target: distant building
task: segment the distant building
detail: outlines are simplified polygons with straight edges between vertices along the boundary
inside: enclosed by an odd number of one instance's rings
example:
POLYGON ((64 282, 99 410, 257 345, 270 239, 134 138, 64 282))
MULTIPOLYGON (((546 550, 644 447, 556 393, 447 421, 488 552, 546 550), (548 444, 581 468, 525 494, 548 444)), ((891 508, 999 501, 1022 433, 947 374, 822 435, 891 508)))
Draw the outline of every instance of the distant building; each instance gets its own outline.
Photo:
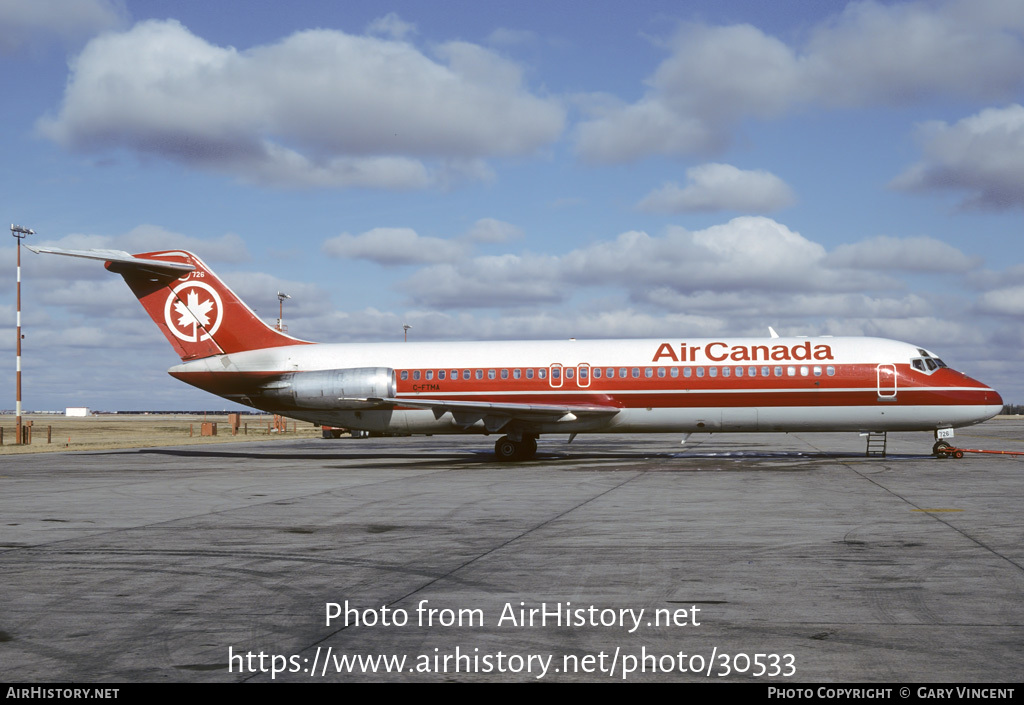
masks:
POLYGON ((90 409, 87 407, 67 407, 65 411, 65 416, 70 417, 86 417, 91 415, 90 409))

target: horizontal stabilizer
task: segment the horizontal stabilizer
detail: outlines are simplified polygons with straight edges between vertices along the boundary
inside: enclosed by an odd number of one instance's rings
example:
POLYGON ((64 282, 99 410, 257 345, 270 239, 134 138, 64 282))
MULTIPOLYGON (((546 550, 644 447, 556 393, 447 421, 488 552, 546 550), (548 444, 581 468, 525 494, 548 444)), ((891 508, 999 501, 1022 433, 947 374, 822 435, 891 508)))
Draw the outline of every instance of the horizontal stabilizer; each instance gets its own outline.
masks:
POLYGON ((37 253, 54 254, 106 261, 114 265, 111 270, 119 273, 131 270, 178 276, 193 271, 197 268, 192 264, 134 257, 126 251, 103 249, 79 250, 70 250, 52 247, 28 246, 30 250, 37 253))

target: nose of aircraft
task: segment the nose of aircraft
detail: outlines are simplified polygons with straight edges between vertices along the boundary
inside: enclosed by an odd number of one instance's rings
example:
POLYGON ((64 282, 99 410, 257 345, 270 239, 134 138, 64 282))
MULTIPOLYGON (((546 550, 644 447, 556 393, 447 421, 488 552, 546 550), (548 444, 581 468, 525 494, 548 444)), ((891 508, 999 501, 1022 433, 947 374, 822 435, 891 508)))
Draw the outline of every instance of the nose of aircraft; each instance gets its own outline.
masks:
POLYGON ((986 404, 993 405, 998 405, 1001 409, 1004 404, 1003 400, 1000 394, 996 390, 992 390, 986 393, 986 404))
POLYGON ((984 410, 984 414, 983 418, 979 418, 979 421, 986 420, 1002 412, 1004 404, 1002 397, 997 391, 978 381, 971 378, 971 381, 977 384, 984 389, 981 398, 981 405, 984 410))

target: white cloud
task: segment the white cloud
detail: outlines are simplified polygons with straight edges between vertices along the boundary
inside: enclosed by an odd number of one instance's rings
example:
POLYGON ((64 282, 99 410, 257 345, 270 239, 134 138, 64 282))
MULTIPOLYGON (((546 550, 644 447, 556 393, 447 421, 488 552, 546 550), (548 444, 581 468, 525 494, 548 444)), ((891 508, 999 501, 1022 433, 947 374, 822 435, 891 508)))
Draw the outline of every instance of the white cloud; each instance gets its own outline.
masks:
POLYGON ((837 281, 821 266, 826 254, 825 248, 769 218, 745 216, 697 232, 670 226, 662 236, 651 236, 643 232, 626 232, 613 241, 599 243, 569 253, 562 258, 562 273, 575 282, 597 284, 617 283, 634 289, 665 285, 679 292, 751 290, 852 290, 864 285, 865 280, 850 276, 844 281, 837 281))
POLYGON ((684 187, 671 181, 643 198, 638 206, 641 210, 668 213, 703 212, 729 210, 752 212, 770 212, 792 205, 796 199, 790 187, 779 177, 764 170, 742 170, 727 164, 710 163, 687 169, 687 183, 684 187))
POLYGON ((597 119, 582 122, 576 128, 577 153, 586 161, 593 163, 619 163, 655 154, 676 156, 711 153, 722 150, 728 141, 722 130, 694 116, 676 113, 655 96, 634 104, 604 111, 597 119))
POLYGON ((492 308, 514 308, 532 305, 556 303, 568 296, 568 288, 559 277, 557 258, 530 254, 522 255, 506 254, 497 256, 480 256, 453 264, 445 264, 428 267, 413 274, 401 286, 417 305, 455 309, 492 308))
POLYGON ((982 258, 969 256, 952 246, 930 237, 897 238, 889 236, 878 236, 857 243, 840 245, 827 257, 826 262, 830 267, 878 271, 941 272, 968 272, 981 266, 982 258))
POLYGON ((396 12, 391 12, 386 15, 372 21, 367 27, 367 33, 382 36, 386 36, 401 40, 408 36, 417 32, 417 28, 414 24, 403 21, 396 12))
POLYGON ((491 173, 480 161, 488 157, 531 154, 559 137, 564 124, 564 110, 556 101, 535 96, 524 87, 520 67, 479 46, 457 41, 437 46, 435 61, 405 42, 327 30, 300 31, 276 43, 243 50, 212 45, 173 20, 140 22, 127 32, 97 36, 76 58, 58 115, 41 118, 36 126, 43 135, 70 149, 96 153, 121 148, 236 175, 240 178, 272 186, 410 188, 447 184, 454 178, 486 178, 491 173))
POLYGON ((114 29, 123 25, 127 14, 122 3, 114 0, 4 0, 0 5, 0 53, 8 54, 31 49, 35 43, 55 38, 65 44, 73 45, 103 31, 114 29))
POLYGON ((967 192, 964 207, 989 209, 1024 208, 1024 107, 1016 103, 1005 108, 989 108, 952 125, 936 121, 919 126, 918 135, 924 154, 923 160, 911 167, 891 183, 892 188, 911 191, 948 190, 967 192))
POLYGON ((866 317, 871 319, 890 318, 895 319, 926 315, 932 311, 931 304, 927 299, 916 294, 909 294, 875 297, 860 293, 811 292, 807 293, 774 293, 765 297, 754 297, 744 292, 701 292, 690 294, 682 294, 668 287, 662 287, 646 293, 646 300, 666 310, 684 311, 711 316, 718 316, 741 321, 766 318, 770 320, 801 321, 824 318, 857 319, 866 317))
POLYGON ((334 257, 369 260, 385 266, 445 262, 461 258, 464 251, 463 246, 457 243, 439 238, 421 236, 409 228, 389 228, 381 227, 370 230, 359 235, 344 233, 329 239, 325 242, 322 249, 327 254, 334 257))
POLYGON ((467 234, 469 241, 484 243, 497 243, 523 238, 523 230, 509 223, 492 218, 484 218, 475 222, 467 234))
POLYGON ((485 340, 595 338, 620 337, 658 337, 685 330, 689 335, 709 336, 732 332, 727 321, 715 317, 681 314, 652 314, 627 308, 612 311, 586 312, 575 310, 534 310, 524 313, 504 313, 500 318, 464 313, 455 314, 416 309, 402 313, 370 308, 352 312, 336 312, 317 319, 308 319, 297 323, 289 332, 295 332, 301 326, 320 332, 332 341, 403 340, 403 324, 410 324, 409 340, 485 340))
POLYGON ((850 106, 877 105, 906 105, 938 96, 955 95, 981 99, 1006 98, 1017 94, 1024 83, 1024 42, 1019 30, 1024 29, 1024 13, 1019 3, 1003 0, 947 0, 933 3, 911 2, 884 4, 874 1, 849 3, 837 18, 814 29, 803 53, 805 77, 816 101, 829 105, 850 106))
POLYGON ((849 292, 870 289, 890 290, 902 287, 898 281, 869 271, 841 270, 828 266, 825 248, 769 218, 745 216, 696 232, 670 226, 663 235, 653 236, 641 231, 628 231, 609 241, 598 242, 559 256, 529 254, 473 257, 417 271, 400 285, 419 304, 452 309, 507 308, 566 301, 581 288, 625 290, 633 301, 657 302, 649 294, 660 289, 684 296, 708 291, 718 295, 766 296, 786 292, 849 292))
POLYGON ((1003 316, 1019 317, 1024 316, 1024 284, 996 289, 982 294, 978 302, 978 311, 1003 316))
POLYGON ((591 117, 579 124, 575 132, 577 154, 585 161, 597 163, 626 162, 656 154, 676 156, 716 153, 730 144, 733 132, 744 118, 772 119, 809 106, 843 108, 882 105, 909 105, 952 96, 1003 100, 1017 96, 1024 85, 1024 15, 1019 4, 995 0, 951 0, 935 3, 900 3, 885 5, 870 1, 849 3, 841 14, 811 29, 803 45, 787 44, 748 24, 718 27, 687 23, 666 42, 669 55, 647 81, 646 95, 630 105, 594 105, 591 117))

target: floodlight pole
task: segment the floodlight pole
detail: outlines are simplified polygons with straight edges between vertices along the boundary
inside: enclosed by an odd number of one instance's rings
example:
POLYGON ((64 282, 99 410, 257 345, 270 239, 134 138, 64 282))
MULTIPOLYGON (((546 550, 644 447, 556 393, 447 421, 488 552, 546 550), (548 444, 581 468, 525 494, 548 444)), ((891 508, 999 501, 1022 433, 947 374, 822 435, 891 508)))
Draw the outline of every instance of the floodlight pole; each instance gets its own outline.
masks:
POLYGON ((290 296, 280 291, 276 294, 279 300, 279 317, 277 325, 277 329, 282 332, 286 329, 283 323, 283 300, 292 298, 290 296))
POLYGON ((21 240, 30 234, 34 234, 33 230, 12 224, 10 228, 13 237, 17 238, 16 315, 16 445, 22 444, 22 389, 21 366, 22 343, 21 322, 21 277, 20 254, 21 240))

